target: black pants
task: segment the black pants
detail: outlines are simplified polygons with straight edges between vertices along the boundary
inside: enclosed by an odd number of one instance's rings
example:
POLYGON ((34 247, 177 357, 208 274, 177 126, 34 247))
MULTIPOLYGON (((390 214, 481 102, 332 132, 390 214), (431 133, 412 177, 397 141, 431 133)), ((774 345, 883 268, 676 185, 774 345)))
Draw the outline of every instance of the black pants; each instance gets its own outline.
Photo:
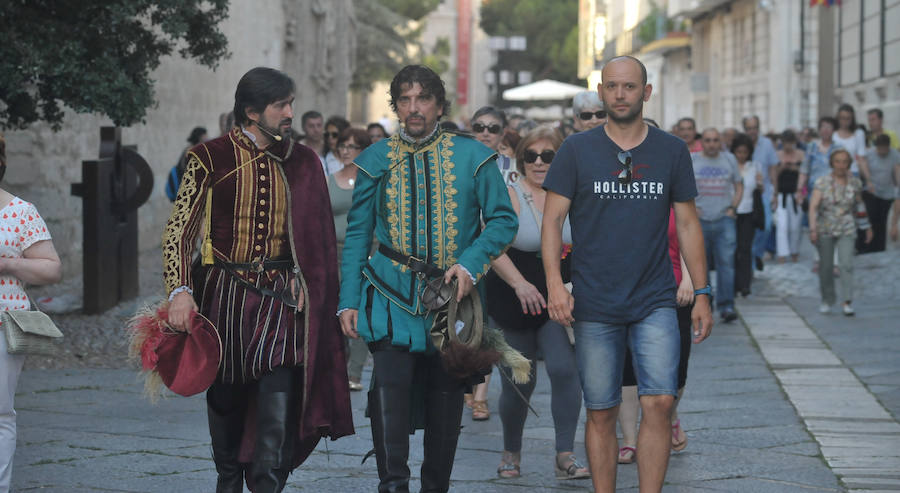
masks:
POLYGON ((407 348, 390 345, 386 339, 369 345, 374 360, 373 387, 369 394, 370 418, 379 473, 379 492, 408 492, 409 471, 408 462, 409 435, 417 423, 424 424, 423 460, 421 471, 422 492, 442 493, 448 490, 460 428, 463 399, 464 381, 450 375, 445 371, 439 354, 410 353, 407 348), (415 418, 424 413, 424 423, 415 418))
POLYGON ((865 204, 869 219, 873 232, 873 238, 871 242, 867 244, 864 242, 865 236, 865 231, 860 231, 857 238, 856 248, 859 253, 871 253, 884 251, 886 247, 887 221, 893 202, 892 200, 880 198, 867 191, 863 191, 862 197, 865 204))
MULTIPOLYGON (((257 491, 281 491, 292 467, 294 436, 299 415, 296 411, 301 383, 302 367, 276 367, 270 372, 263 374, 257 382, 226 384, 217 380, 207 391, 207 400, 214 457, 220 473, 220 481, 227 468, 246 469, 248 480, 256 483, 257 491), (236 463, 244 431, 243 426, 250 400, 255 395, 257 415, 256 424, 256 440, 252 464, 248 466, 236 463)), ((242 473, 236 472, 238 485, 242 473)), ((237 485, 233 491, 241 489, 237 485)))
POLYGON ((752 213, 738 214, 736 220, 736 239, 735 262, 735 293, 745 292, 750 290, 752 278, 752 265, 753 261, 752 248, 755 232, 755 230, 752 219, 752 213))

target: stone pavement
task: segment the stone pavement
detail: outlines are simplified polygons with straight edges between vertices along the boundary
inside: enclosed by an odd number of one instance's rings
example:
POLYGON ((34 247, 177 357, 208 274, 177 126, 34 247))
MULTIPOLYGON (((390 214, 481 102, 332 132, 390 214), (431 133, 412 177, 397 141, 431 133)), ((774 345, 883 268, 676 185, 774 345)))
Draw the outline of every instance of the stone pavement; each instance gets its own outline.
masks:
MULTIPOLYGON (((900 274, 897 251, 858 257, 856 318, 818 315, 817 282, 809 271, 808 248, 800 264, 768 265, 754 286, 754 296, 739 302, 740 322, 716 325, 711 338, 693 349, 686 395, 679 409, 689 440, 686 450, 672 456, 664 492, 789 492, 900 491, 898 416, 900 412, 900 358, 896 358, 900 312, 895 291, 900 274)), ((55 317, 76 348, 59 362, 28 360, 16 396, 20 437, 14 465, 13 491, 82 492, 211 492, 215 474, 210 457, 203 398, 170 397, 153 406, 142 398, 136 370, 124 364, 121 322, 135 308, 132 302, 98 317, 71 314, 55 317)), ((528 417, 521 479, 500 481, 495 474, 503 442, 496 413, 488 422, 473 422, 466 414, 453 476, 453 491, 496 492, 551 491, 591 491, 589 481, 557 481, 553 474, 554 445, 548 379, 541 368, 533 401, 541 417, 528 417)), ((368 422, 363 417, 365 394, 353 393, 353 406, 358 435, 320 444, 309 460, 292 474, 287 491, 336 492, 374 491, 377 480, 374 460, 359 464, 371 445, 368 422)), ((636 465, 619 466, 618 490, 637 492, 636 465)), ((421 456, 421 432, 412 438, 411 459, 415 492, 421 456)), ((491 409, 497 409, 499 377, 495 371, 490 396, 491 409)), ((156 280, 142 287, 143 298, 150 300, 159 288, 156 280)), ((575 451, 583 458, 583 429, 579 427, 575 451)), ((159 252, 145 256, 152 271, 159 252)))
MULTIPOLYGON (((209 492, 215 476, 209 452, 203 399, 170 397, 153 406, 142 398, 134 369, 33 370, 23 372, 16 403, 19 415, 19 440, 13 479, 14 491, 80 492, 97 491, 147 492, 209 492)), ((712 491, 745 492, 839 492, 843 488, 821 457, 819 448, 804 426, 742 324, 717 325, 714 336, 693 350, 687 394, 679 409, 690 441, 686 450, 672 456, 665 492, 712 491)), ((466 416, 453 476, 453 490, 483 492, 558 491, 590 491, 589 481, 556 481, 552 467, 554 451, 548 380, 542 369, 533 401, 541 417, 528 417, 521 477, 517 480, 499 480, 495 473, 502 445, 498 415, 478 424, 466 416)), ((361 458, 371 446, 369 427, 363 416, 364 393, 353 393, 353 405, 358 435, 324 444, 291 476, 288 491, 374 491, 377 476, 373 459, 361 466, 361 458)), ((636 465, 619 466, 619 491, 637 492, 636 465)), ((421 432, 413 438, 411 464, 417 478, 421 457, 421 432)), ((492 408, 496 408, 500 380, 495 373, 490 398, 492 408)), ((577 453, 583 457, 582 430, 578 431, 577 453)))

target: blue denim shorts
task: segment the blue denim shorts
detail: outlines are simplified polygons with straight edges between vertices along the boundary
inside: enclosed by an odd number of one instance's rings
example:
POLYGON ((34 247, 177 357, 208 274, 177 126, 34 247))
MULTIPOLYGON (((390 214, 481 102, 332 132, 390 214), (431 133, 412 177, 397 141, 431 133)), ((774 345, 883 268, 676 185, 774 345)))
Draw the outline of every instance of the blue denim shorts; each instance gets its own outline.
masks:
POLYGON ((630 347, 637 379, 639 395, 677 395, 677 374, 680 352, 680 338, 675 308, 657 308, 640 321, 626 324, 609 324, 601 322, 575 322, 574 326, 576 359, 584 396, 585 408, 590 409, 607 409, 617 406, 621 401, 621 392, 626 344, 630 347))

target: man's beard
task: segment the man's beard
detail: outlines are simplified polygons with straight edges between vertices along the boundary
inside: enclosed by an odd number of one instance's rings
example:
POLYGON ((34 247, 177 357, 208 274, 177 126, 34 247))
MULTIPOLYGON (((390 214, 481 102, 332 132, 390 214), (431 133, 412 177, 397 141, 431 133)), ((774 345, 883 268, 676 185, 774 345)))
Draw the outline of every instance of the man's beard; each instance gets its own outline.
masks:
POLYGON ((291 133, 292 119, 288 118, 283 119, 275 126, 270 125, 263 115, 261 116, 259 121, 265 128, 267 130, 286 139, 290 137, 291 133), (286 125, 286 127, 282 128, 282 125, 286 125))
POLYGON ((424 116, 420 115, 410 115, 404 122, 404 129, 406 133, 409 137, 418 138, 423 137, 431 132, 434 128, 428 128, 428 124, 427 120, 424 116), (414 118, 422 122, 421 130, 413 130, 409 124, 409 120, 414 118))
MULTIPOLYGON (((643 101, 639 100, 625 115, 620 117, 613 111, 607 111, 607 116, 610 121, 622 124, 632 123, 641 117, 643 101)), ((606 102, 604 100, 604 106, 609 107, 606 102)))

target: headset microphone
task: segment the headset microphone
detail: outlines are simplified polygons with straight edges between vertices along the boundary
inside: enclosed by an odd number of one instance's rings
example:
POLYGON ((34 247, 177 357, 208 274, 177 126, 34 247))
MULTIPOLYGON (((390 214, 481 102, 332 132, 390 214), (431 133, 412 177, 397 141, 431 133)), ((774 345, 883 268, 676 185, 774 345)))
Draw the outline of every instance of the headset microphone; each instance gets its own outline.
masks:
POLYGON ((276 130, 268 127, 261 123, 257 121, 258 122, 254 122, 262 132, 266 134, 276 142, 281 142, 284 138, 278 134, 276 130))

